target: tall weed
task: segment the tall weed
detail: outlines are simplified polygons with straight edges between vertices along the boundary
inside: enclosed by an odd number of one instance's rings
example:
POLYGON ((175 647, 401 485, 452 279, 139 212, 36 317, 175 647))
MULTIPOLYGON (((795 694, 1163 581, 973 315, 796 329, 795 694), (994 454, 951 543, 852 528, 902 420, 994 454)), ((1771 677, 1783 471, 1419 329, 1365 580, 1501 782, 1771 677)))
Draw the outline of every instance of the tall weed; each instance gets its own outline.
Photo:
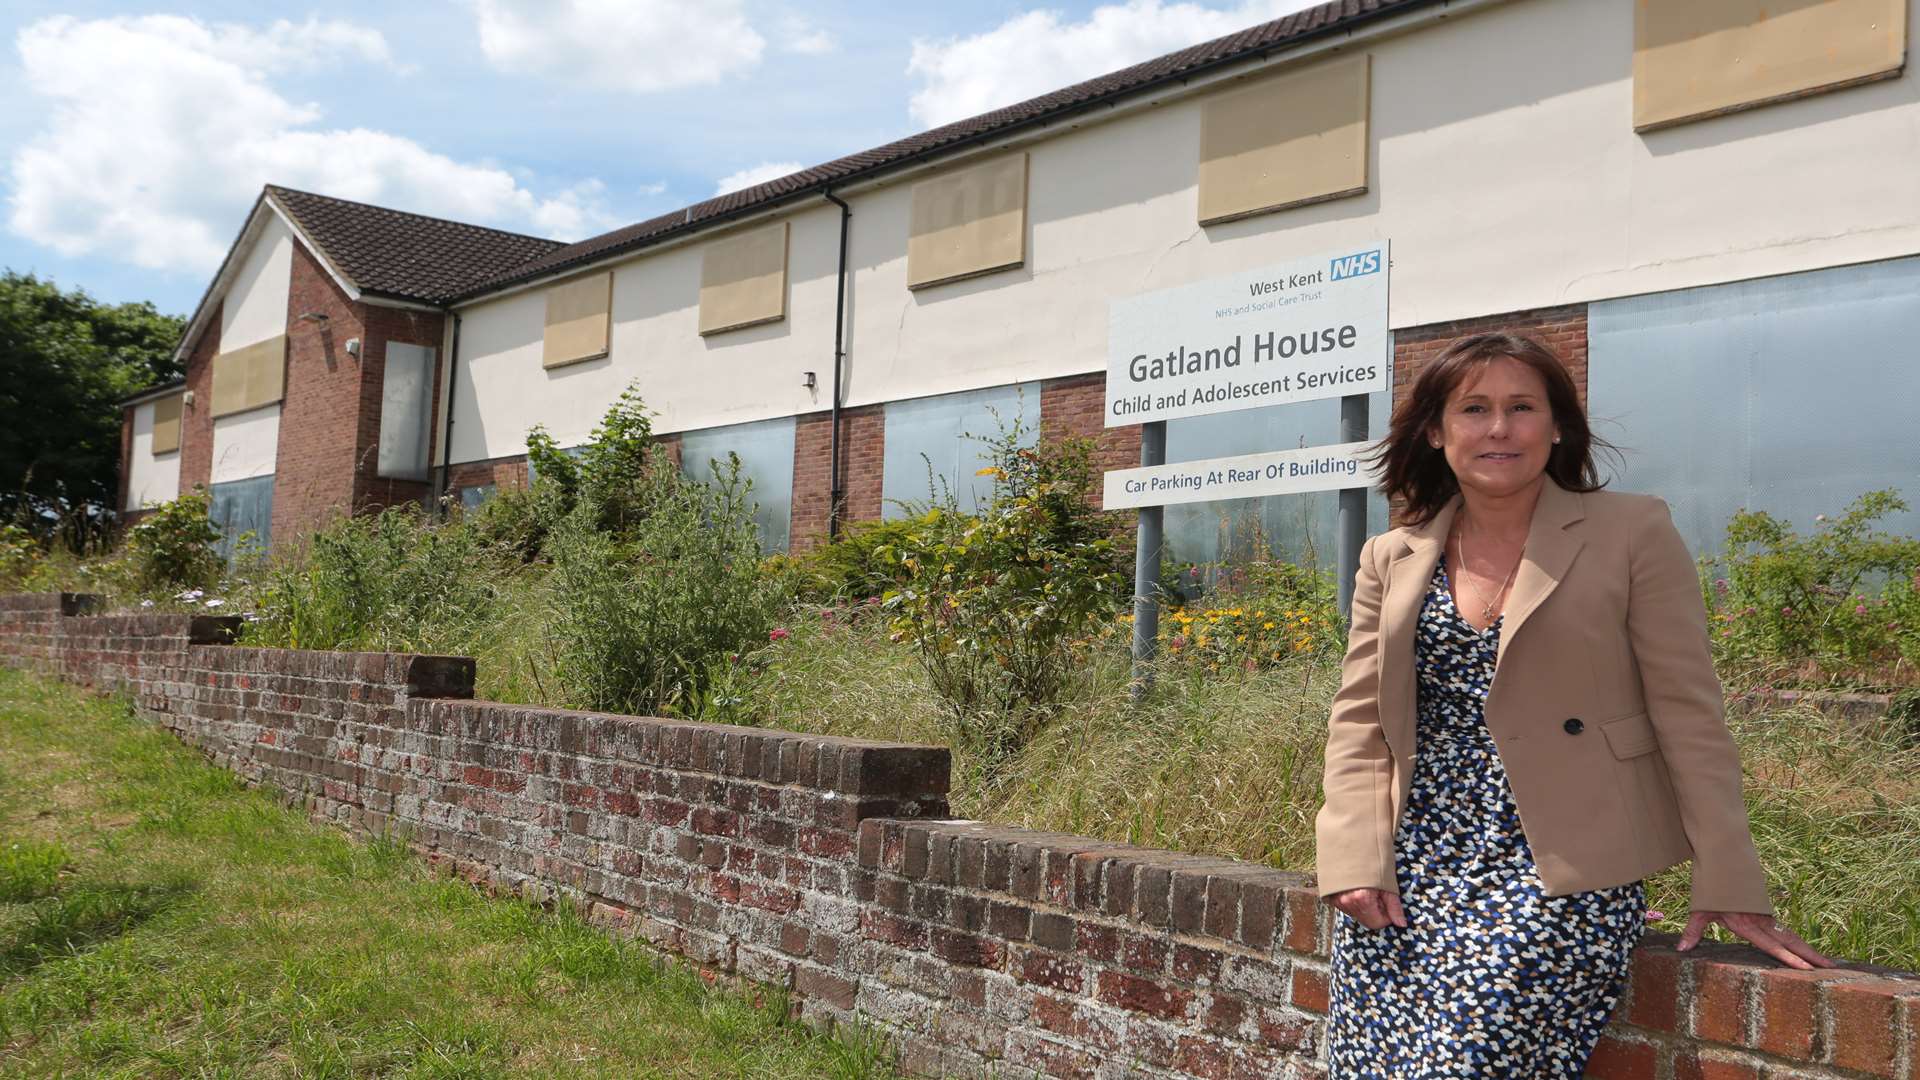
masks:
POLYGON ((572 706, 644 714, 691 707, 733 659, 767 643, 791 597, 786 580, 763 573, 749 485, 739 474, 738 458, 714 463, 712 483, 690 482, 664 454, 649 457, 629 491, 649 507, 615 532, 603 528, 604 510, 594 499, 583 499, 551 535, 554 673, 572 706))
POLYGON ((244 633, 248 643, 292 648, 434 652, 465 652, 475 636, 501 616, 507 561, 461 521, 435 523, 414 506, 389 508, 374 516, 338 520, 314 535, 304 548, 257 568, 248 602, 255 617, 244 633))
POLYGON ((885 550, 900 570, 899 583, 884 595, 896 639, 909 643, 947 711, 950 741, 986 772, 996 772, 1034 737, 1083 671, 1086 648, 1122 606, 1127 580, 1116 544, 1114 523, 1089 506, 1093 482, 1090 440, 1069 439, 1026 448, 1019 421, 986 441, 993 464, 980 471, 994 479, 991 499, 973 515, 960 512, 950 494, 885 550))

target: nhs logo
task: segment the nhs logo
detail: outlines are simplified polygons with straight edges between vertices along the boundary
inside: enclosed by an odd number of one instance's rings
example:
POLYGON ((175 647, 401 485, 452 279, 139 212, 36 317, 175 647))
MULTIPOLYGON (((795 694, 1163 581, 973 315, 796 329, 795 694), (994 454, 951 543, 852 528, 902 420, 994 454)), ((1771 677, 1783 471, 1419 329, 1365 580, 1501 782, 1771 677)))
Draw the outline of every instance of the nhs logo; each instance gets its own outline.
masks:
POLYGON ((1334 281, 1371 274, 1380 270, 1382 265, 1381 250, 1374 250, 1348 255, 1331 260, 1330 280, 1334 281))

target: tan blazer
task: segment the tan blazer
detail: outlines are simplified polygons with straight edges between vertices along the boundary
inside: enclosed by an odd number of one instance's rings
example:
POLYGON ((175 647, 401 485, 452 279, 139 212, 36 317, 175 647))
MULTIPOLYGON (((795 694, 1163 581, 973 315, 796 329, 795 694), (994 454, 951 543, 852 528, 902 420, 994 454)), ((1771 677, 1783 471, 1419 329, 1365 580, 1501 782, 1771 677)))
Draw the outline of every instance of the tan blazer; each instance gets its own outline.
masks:
MULTIPOLYGON (((1553 896, 1624 884, 1692 858, 1695 909, 1771 913, 1766 882, 1749 832, 1736 747, 1724 723, 1722 691, 1710 661, 1704 606, 1696 569, 1661 500, 1640 494, 1567 492, 1549 479, 1539 499, 1509 600, 1485 713, 1546 891, 1553 896)), ((1322 897, 1362 886, 1397 891, 1392 842, 1411 787, 1415 750, 1416 694, 1414 651, 1415 624, 1459 502, 1458 495, 1436 518, 1421 527, 1396 529, 1369 540, 1359 559, 1343 683, 1331 711, 1324 781, 1325 803, 1317 818, 1318 887, 1322 897)))

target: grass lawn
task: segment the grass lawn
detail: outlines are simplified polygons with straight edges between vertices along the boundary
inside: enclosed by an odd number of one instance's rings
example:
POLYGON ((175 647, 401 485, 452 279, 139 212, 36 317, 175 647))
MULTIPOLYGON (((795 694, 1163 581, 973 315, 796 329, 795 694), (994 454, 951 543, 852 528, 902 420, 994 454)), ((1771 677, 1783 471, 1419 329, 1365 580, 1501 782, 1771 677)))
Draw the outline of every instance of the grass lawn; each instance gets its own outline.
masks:
POLYGON ((785 1021, 782 1001, 754 1002, 662 960, 643 944, 615 938, 572 917, 484 895, 435 873, 396 843, 357 843, 251 790, 160 731, 133 719, 125 703, 0 669, 0 1076, 385 1077, 891 1077, 877 1042, 829 1040, 785 1021))

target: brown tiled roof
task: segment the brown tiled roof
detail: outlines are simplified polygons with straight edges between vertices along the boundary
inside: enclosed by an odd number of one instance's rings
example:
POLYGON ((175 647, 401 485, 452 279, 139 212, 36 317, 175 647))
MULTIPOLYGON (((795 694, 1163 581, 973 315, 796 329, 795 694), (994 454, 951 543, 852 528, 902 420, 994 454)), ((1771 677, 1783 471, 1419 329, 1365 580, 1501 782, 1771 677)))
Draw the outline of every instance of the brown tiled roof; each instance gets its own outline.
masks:
POLYGON ((268 185, 265 191, 317 245, 326 258, 367 295, 437 304, 470 290, 481 283, 566 246, 560 242, 268 185))
POLYGON ((1436 3, 1441 0, 1332 0, 1299 12, 1009 106, 844 157, 553 250, 484 278, 452 299, 461 300, 653 244, 733 218, 853 182, 971 142, 1004 135, 1027 126, 1047 123, 1125 96, 1332 33, 1343 32, 1359 24, 1436 3))

